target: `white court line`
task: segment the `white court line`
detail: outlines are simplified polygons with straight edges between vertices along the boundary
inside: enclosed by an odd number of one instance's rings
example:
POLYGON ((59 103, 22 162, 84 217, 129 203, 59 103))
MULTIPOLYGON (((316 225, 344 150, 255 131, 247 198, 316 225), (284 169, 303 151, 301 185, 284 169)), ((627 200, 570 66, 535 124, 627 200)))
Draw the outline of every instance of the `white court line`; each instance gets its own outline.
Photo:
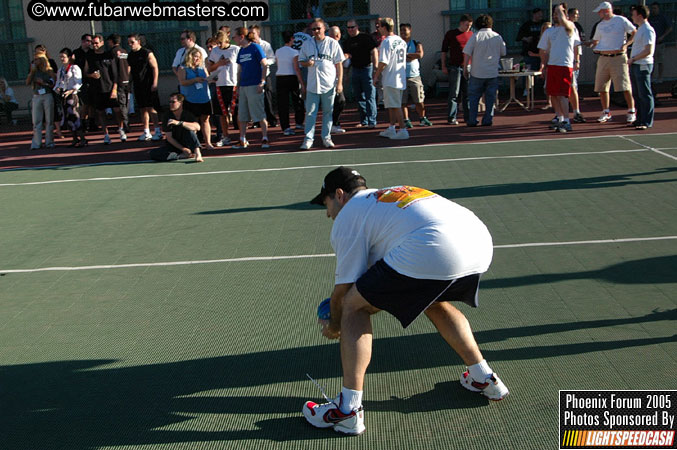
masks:
MULTIPOLYGON (((342 164, 336 163, 332 164, 270 168, 252 169, 246 169, 166 174, 155 174, 112 177, 101 177, 78 179, 72 179, 0 184, 0 187, 40 185, 78 182, 105 181, 173 177, 247 173, 268 172, 298 170, 326 168, 333 168, 342 164)), ((637 152, 645 152, 649 150, 645 148, 640 149, 620 150, 612 150, 593 152, 572 152, 545 154, 525 155, 490 156, 484 156, 440 159, 422 160, 392 161, 364 163, 346 164, 352 167, 358 167, 388 165, 415 164, 420 164, 485 160, 504 159, 522 159, 544 157, 577 156, 582 156, 600 154, 628 153, 637 152)))
MULTIPOLYGON (((248 257, 205 260, 183 261, 107 265, 51 267, 32 269, 14 269, 0 270, 0 274, 19 273, 30 273, 54 271, 73 271, 107 269, 135 268, 144 267, 160 267, 238 262, 287 260, 315 258, 327 258, 336 256, 332 253, 327 253, 323 254, 316 254, 275 256, 248 257)), ((630 242, 673 240, 677 239, 677 235, 673 236, 667 236, 636 238, 626 238, 599 240, 577 241, 548 242, 513 244, 495 245, 494 249, 559 246, 579 245, 602 244, 630 242)))
POLYGON ((628 137, 624 136, 617 136, 619 137, 637 145, 638 145, 658 154, 662 155, 674 160, 677 160, 677 157, 661 151, 660 150, 650 146, 642 144, 628 137))

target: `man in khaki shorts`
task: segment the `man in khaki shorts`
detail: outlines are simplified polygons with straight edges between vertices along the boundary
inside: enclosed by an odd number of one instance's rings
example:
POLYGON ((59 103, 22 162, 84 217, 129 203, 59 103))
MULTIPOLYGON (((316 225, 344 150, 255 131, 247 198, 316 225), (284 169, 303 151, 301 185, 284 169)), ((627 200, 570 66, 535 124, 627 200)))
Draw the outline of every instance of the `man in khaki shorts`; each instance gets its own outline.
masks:
POLYGON ((412 128, 413 126, 408 116, 408 105, 415 104, 417 112, 419 116, 421 126, 433 126, 426 116, 424 101, 425 98, 424 89, 420 74, 420 60, 424 54, 423 45, 411 37, 411 24, 404 23, 400 25, 400 37, 404 40, 407 45, 406 62, 406 89, 403 95, 402 109, 405 126, 407 128, 412 128))
POLYGON ((610 81, 613 81, 614 89, 623 93, 628 106, 628 112, 626 118, 627 123, 632 124, 636 119, 634 104, 628 67, 627 47, 632 43, 636 31, 634 26, 626 17, 614 15, 612 11, 612 5, 608 2, 603 2, 593 11, 598 13, 601 19, 592 38, 593 50, 598 56, 594 90, 600 94, 601 105, 603 110, 602 115, 598 118, 598 122, 603 123, 611 120, 609 88, 610 81), (626 42, 626 34, 632 35, 630 40, 626 42))
POLYGON ((394 21, 390 18, 381 19, 379 30, 385 38, 379 47, 378 62, 378 67, 374 75, 374 83, 376 83, 382 75, 382 80, 384 104, 389 114, 390 126, 379 134, 382 137, 399 140, 408 139, 409 134, 404 124, 402 109, 402 95, 406 88, 406 60, 407 46, 403 39, 394 34, 394 21), (400 131, 396 128, 399 123, 400 131))

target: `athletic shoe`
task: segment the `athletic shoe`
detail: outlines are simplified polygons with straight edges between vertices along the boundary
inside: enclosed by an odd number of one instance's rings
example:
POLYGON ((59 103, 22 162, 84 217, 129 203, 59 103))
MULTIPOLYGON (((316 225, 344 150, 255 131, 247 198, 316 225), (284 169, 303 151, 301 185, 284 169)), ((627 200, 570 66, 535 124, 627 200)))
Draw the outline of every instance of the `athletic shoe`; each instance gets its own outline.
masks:
POLYGON ((376 126, 376 124, 370 124, 366 126, 368 127, 366 128, 370 129, 374 129, 376 126))
POLYGON ((646 125, 636 125, 635 128, 637 130, 644 130, 648 129, 648 126, 646 125))
POLYGON ((572 130, 572 126, 570 122, 562 122, 557 129, 558 132, 563 133, 571 132, 572 130))
POLYGON ((295 127, 295 129, 300 130, 304 130, 305 128, 303 124, 296 124, 295 127))
POLYGON ((468 370, 462 374, 460 381, 461 385, 470 391, 480 393, 491 400, 498 401, 506 397, 509 393, 508 389, 495 373, 483 381, 485 382, 479 382, 471 378, 468 370))
POLYGON ((557 121, 556 122, 552 122, 548 127, 549 129, 558 130, 558 129, 561 125, 561 122, 557 121))
POLYGON ((162 139, 163 137, 162 131, 158 129, 157 128, 151 138, 151 140, 156 141, 158 141, 162 139))
POLYGON ((339 397, 332 402, 321 404, 309 401, 304 404, 303 411, 304 416, 309 423, 318 428, 332 428, 338 432, 350 435, 358 435, 365 431, 363 406, 346 414, 342 413, 339 408, 340 400, 342 397, 339 393, 339 397))
POLYGON ((249 142, 245 139, 246 140, 239 141, 231 147, 234 149, 247 149, 249 146, 249 142))
POLYGON ((167 157, 167 161, 178 160, 179 158, 179 157, 178 153, 174 152, 170 152, 168 156, 167 157))
POLYGON ((103 141, 104 144, 107 145, 111 144, 111 139, 109 135, 107 134, 105 134, 103 141))
POLYGON ((341 128, 340 126, 332 126, 331 133, 334 134, 341 134, 346 132, 346 130, 341 128))
POLYGON ((231 139, 228 137, 224 137, 215 143, 216 147, 221 147, 229 145, 231 145, 231 139))
POLYGON ((152 140, 153 136, 149 133, 144 132, 139 136, 138 141, 148 141, 152 140))
POLYGON ((555 124, 559 123, 559 121, 558 116, 555 116, 550 122, 552 123, 550 124, 555 124))
POLYGON ((406 119, 405 121, 404 119, 404 124, 406 128, 413 128, 413 126, 412 122, 408 119, 406 119))
POLYGON ((45 145, 45 148, 50 149, 54 149, 55 147, 55 143, 50 143, 45 145))
POLYGON ((636 115, 633 111, 632 113, 628 112, 626 116, 626 122, 631 124, 632 123, 636 121, 636 115))
POLYGON ((580 114, 575 114, 573 120, 576 123, 585 123, 586 121, 586 119, 580 114))
POLYGON ((269 141, 268 138, 263 138, 261 148, 264 149, 269 149, 270 147, 269 141))
POLYGON ((283 135, 288 136, 296 135, 295 134, 295 130, 290 127, 283 131, 283 135))
POLYGON ((305 138, 301 146, 300 147, 301 150, 309 150, 311 147, 312 149, 313 141, 306 139, 305 138))
POLYGON ((331 138, 325 138, 327 139, 323 139, 323 146, 326 148, 334 148, 335 146, 331 138))
POLYGON ((397 140, 405 140, 410 138, 409 134, 407 130, 408 129, 401 129, 393 136, 390 137, 390 139, 397 140))
POLYGON ((612 116, 610 112, 603 112, 602 115, 596 120, 600 123, 604 123, 612 120, 612 116))
POLYGON ((459 125, 459 123, 457 119, 453 118, 448 118, 447 123, 449 125, 459 125))
POLYGON ((420 121, 420 125, 423 126, 432 126, 433 124, 426 118, 428 117, 423 117, 420 121))
POLYGON ((127 136, 124 130, 122 129, 120 129, 119 132, 121 142, 126 142, 127 140, 127 136))
POLYGON ((385 130, 379 133, 379 136, 387 138, 391 138, 395 136, 396 135, 396 131, 394 128, 390 128, 390 127, 385 130))

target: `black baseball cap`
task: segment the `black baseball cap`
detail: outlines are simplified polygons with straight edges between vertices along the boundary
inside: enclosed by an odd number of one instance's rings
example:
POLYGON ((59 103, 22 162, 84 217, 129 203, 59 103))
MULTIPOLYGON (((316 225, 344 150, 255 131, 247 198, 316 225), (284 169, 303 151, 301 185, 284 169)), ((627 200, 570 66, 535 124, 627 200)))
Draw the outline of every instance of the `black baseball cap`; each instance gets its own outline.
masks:
POLYGON ((366 181, 357 170, 341 166, 329 172, 325 177, 320 193, 310 201, 311 204, 318 205, 324 205, 324 200, 327 195, 332 194, 339 188, 343 189, 344 191, 349 192, 355 188, 361 186, 366 186, 366 181))

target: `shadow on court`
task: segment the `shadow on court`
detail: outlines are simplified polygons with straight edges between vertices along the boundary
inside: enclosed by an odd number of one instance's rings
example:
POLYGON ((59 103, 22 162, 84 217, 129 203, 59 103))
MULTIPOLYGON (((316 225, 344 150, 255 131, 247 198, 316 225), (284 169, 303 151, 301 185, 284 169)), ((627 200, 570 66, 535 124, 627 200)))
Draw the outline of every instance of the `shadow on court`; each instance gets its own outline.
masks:
POLYGON ((522 183, 512 183, 434 190, 438 194, 449 199, 469 198, 534 193, 540 192, 574 190, 595 189, 626 186, 676 182, 677 178, 665 179, 658 179, 644 178, 670 173, 677 172, 677 167, 667 167, 650 171, 619 175, 613 175, 597 177, 591 177, 563 180, 556 180, 540 182, 522 183))
POLYGON ((677 283, 677 272, 675 268, 677 264, 677 255, 664 256, 628 261, 610 266, 599 270, 581 272, 554 274, 537 274, 518 277, 498 279, 488 279, 481 282, 481 288, 506 288, 540 284, 548 284, 563 281, 586 279, 595 279, 617 284, 654 284, 677 283))
MULTIPOLYGON (((3 407, 0 428, 3 449, 85 449, 97 447, 211 441, 267 440, 272 441, 302 441, 335 438, 337 434, 330 430, 317 430, 307 425, 299 412, 305 397, 266 396, 269 385, 304 380, 307 372, 317 379, 334 378, 340 375, 338 344, 331 344, 159 364, 119 368, 102 368, 114 360, 64 361, 0 367, 0 402, 3 407), (222 419, 211 419, 209 425, 214 431, 191 431, 191 424, 174 425, 208 413, 225 415, 222 419), (252 395, 222 396, 190 396, 211 390, 256 387, 252 395), (257 421, 248 415, 271 413, 286 416, 257 421)), ((398 372, 462 364, 437 333, 374 340, 374 359, 369 369, 370 373, 398 372)), ((406 413, 480 407, 487 404, 487 399, 462 389, 455 377, 451 380, 442 380, 431 390, 410 397, 364 402, 367 410, 406 413)), ((677 336, 491 350, 484 352, 489 361, 527 360, 627 348, 637 348, 677 341, 677 336)), ((574 322, 499 329, 475 333, 479 343, 574 330, 606 327, 677 319, 677 309, 666 311, 655 311, 640 317, 574 322)))
POLYGON ((236 213, 251 212, 255 212, 269 210, 295 210, 299 211, 312 210, 322 211, 321 207, 309 204, 310 198, 308 201, 289 204, 285 205, 265 206, 235 208, 198 212, 193 214, 198 215, 212 215, 236 213))

